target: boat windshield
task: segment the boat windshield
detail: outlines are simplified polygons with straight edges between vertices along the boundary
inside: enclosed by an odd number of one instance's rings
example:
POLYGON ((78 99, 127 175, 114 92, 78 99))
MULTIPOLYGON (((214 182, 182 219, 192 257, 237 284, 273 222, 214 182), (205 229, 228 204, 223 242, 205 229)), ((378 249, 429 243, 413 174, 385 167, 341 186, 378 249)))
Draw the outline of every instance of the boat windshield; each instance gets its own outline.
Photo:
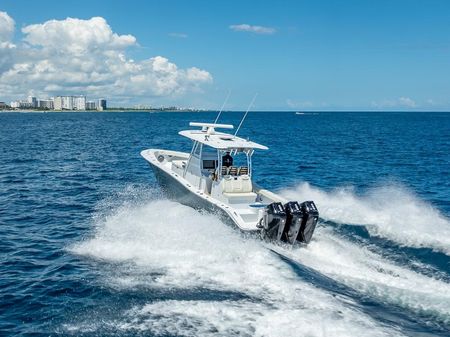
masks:
POLYGON ((222 150, 218 151, 219 157, 218 176, 228 175, 247 175, 251 176, 251 157, 253 153, 253 149, 232 149, 228 150, 222 150))

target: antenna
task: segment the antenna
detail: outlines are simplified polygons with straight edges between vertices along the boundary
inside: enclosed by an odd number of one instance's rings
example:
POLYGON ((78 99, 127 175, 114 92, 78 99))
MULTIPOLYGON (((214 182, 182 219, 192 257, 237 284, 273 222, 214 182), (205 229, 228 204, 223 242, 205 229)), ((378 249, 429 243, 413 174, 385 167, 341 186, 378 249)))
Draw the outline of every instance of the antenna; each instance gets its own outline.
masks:
POLYGON ((258 94, 259 93, 256 93, 253 98, 246 111, 234 135, 236 136, 244 121, 247 115, 255 100, 258 94))
POLYGON ((216 124, 222 112, 224 107, 228 100, 230 96, 231 90, 228 90, 228 93, 226 98, 216 118, 214 122, 214 124, 216 124))

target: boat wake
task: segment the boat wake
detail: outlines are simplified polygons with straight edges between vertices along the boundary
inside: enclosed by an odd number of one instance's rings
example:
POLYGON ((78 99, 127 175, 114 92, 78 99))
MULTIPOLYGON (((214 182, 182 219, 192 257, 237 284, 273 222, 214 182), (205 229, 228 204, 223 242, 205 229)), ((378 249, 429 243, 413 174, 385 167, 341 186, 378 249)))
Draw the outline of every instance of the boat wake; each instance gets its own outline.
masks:
POLYGON ((281 194, 288 198, 303 200, 310 199, 314 200, 319 210, 322 219, 330 220, 336 223, 350 225, 365 226, 370 235, 389 239, 401 245, 419 248, 430 248, 450 256, 450 220, 446 218, 437 210, 402 187, 389 185, 376 188, 361 196, 356 195, 351 189, 338 189, 328 192, 312 187, 306 182, 292 189, 286 189, 281 194))
POLYGON ((156 335, 203 336, 214 335, 283 336, 297 334, 312 336, 340 336, 357 335, 374 336, 409 335, 411 324, 435 326, 434 334, 443 334, 450 324, 450 285, 444 281, 426 276, 392 262, 338 235, 331 229, 324 226, 319 227, 315 239, 306 247, 288 247, 270 244, 244 236, 234 229, 222 223, 213 215, 200 213, 190 208, 168 200, 152 200, 139 203, 126 202, 112 211, 95 217, 96 228, 92 236, 70 248, 71 253, 91 258, 104 270, 101 278, 102 286, 109 288, 118 297, 115 317, 102 317, 93 323, 91 319, 67 323, 64 327, 66 333, 81 334, 95 333, 105 329, 119 333, 151 333, 156 335), (382 317, 369 309, 378 305, 395 308, 382 317), (305 266, 311 270, 295 268, 295 264, 305 266), (332 279, 336 284, 331 286, 327 280, 332 279), (130 300, 130 292, 136 296, 130 300), (316 273, 324 278, 315 278, 316 273))

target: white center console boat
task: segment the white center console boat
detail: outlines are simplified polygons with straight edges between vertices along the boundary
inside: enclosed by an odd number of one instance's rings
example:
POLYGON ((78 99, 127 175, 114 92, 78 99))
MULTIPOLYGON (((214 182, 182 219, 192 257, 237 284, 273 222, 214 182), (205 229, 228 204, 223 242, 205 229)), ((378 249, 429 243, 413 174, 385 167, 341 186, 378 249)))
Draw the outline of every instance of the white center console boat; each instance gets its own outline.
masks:
POLYGON ((189 124, 200 129, 180 131, 179 134, 192 140, 193 144, 191 154, 187 153, 160 149, 150 149, 142 151, 141 155, 149 162, 161 187, 168 197, 191 207, 205 209, 212 212, 217 212, 225 218, 233 223, 241 230, 247 232, 260 232, 263 238, 291 243, 299 242, 308 243, 311 239, 319 217, 318 211, 313 201, 306 201, 299 204, 297 201, 290 201, 255 184, 252 180, 252 156, 255 150, 267 150, 267 147, 231 134, 216 131, 216 129, 233 129, 232 124, 194 123, 189 124))

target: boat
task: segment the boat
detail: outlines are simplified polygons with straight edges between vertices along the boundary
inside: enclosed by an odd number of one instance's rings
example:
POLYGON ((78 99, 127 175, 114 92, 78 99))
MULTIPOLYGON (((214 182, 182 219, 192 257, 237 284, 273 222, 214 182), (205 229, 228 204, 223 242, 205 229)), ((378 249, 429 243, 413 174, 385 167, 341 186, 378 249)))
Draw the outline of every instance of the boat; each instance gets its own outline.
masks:
POLYGON ((291 201, 256 184, 252 179, 252 157, 257 150, 268 150, 268 147, 240 137, 236 135, 217 131, 219 129, 234 129, 233 125, 226 124, 189 122, 189 126, 196 128, 180 131, 178 134, 193 141, 192 149, 190 153, 164 149, 147 149, 142 151, 141 155, 150 165, 160 186, 168 198, 197 209, 203 209, 220 215, 224 220, 235 225, 243 232, 256 234, 267 240, 285 242, 289 244, 302 243, 309 243, 319 218, 319 213, 313 201, 291 201))

